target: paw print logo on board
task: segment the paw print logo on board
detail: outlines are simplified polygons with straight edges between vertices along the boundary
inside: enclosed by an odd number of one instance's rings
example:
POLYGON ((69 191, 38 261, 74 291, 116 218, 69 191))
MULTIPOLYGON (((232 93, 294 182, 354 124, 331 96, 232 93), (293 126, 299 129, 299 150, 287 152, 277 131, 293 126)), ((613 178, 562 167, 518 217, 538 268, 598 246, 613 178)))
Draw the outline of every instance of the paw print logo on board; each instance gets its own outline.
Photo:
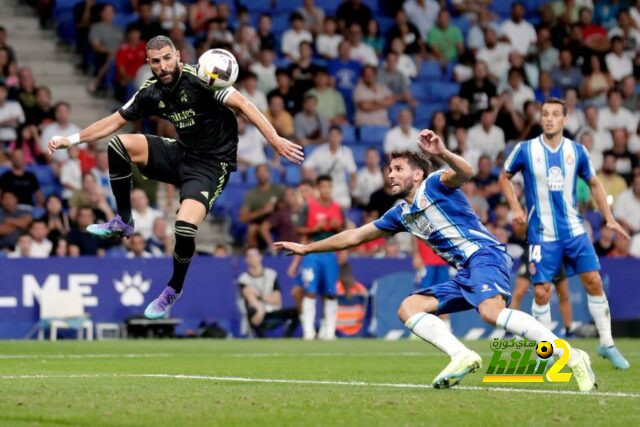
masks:
POLYGON ((120 293, 120 300, 122 305, 127 306, 141 306, 144 302, 144 294, 149 291, 150 288, 151 280, 145 280, 139 271, 132 275, 125 271, 121 280, 114 280, 114 286, 117 292, 120 293))

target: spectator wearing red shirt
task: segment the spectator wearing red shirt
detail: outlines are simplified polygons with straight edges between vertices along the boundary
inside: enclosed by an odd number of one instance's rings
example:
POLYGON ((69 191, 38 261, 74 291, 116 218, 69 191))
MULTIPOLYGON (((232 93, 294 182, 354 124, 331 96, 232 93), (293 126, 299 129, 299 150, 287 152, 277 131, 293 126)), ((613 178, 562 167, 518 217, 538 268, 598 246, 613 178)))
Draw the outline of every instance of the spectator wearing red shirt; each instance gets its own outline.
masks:
POLYGON ((607 32, 604 27, 593 23, 593 12, 588 8, 585 7, 580 10, 579 19, 579 25, 582 31, 583 43, 589 49, 596 52, 604 52, 609 50, 609 40, 607 36, 607 32))
POLYGON ((134 83, 136 74, 139 68, 145 64, 146 58, 146 44, 141 38, 141 32, 139 28, 132 25, 127 28, 125 37, 125 41, 119 48, 116 54, 116 59, 115 63, 117 72, 117 96, 123 102, 132 96, 136 89, 134 83))

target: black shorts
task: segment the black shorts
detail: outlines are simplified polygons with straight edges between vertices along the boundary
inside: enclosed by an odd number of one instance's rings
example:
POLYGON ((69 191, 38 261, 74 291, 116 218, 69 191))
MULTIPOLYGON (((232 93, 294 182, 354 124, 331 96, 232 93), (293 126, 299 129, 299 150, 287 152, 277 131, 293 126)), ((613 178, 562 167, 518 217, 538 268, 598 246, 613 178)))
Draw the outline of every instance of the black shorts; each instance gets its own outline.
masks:
POLYGON ((174 185, 179 188, 181 202, 185 199, 193 199, 202 203, 208 211, 224 189, 228 181, 230 172, 234 169, 233 165, 219 161, 207 154, 191 152, 183 147, 177 140, 151 135, 145 135, 148 143, 148 161, 146 167, 139 167, 145 177, 174 185))

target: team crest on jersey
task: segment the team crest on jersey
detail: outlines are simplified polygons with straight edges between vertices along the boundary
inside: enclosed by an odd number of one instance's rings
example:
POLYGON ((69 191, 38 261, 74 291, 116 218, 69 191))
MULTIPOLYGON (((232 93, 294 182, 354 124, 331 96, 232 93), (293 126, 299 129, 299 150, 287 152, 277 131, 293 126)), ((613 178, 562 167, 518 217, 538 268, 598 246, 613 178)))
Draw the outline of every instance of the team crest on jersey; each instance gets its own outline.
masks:
POLYGON ((557 166, 553 166, 548 170, 547 183, 548 187, 550 191, 563 191, 565 183, 564 177, 562 174, 562 169, 557 166))
POLYGON ((183 89, 180 93, 180 100, 183 104, 184 103, 188 102, 187 94, 186 94, 184 90, 183 89))
POLYGON ((565 163, 570 166, 571 165, 573 165, 575 161, 574 157, 570 154, 569 153, 565 159, 565 163))
POLYGON ((165 105, 163 101, 161 99, 158 104, 158 108, 162 109, 165 108, 165 105))
POLYGON ((529 272, 531 275, 535 275, 537 271, 534 263, 532 262, 530 262, 529 265, 529 272))

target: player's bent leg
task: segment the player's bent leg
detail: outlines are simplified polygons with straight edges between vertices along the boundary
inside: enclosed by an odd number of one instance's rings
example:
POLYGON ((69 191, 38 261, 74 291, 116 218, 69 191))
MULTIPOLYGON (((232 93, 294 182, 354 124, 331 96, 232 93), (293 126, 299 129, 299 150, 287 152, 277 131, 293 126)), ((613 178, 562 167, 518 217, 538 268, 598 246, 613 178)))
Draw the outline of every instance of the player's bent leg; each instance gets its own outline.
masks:
POLYGON ((550 308, 551 288, 551 283, 536 283, 534 286, 534 301, 532 304, 532 314, 534 318, 542 323, 547 328, 551 329, 552 324, 552 320, 550 308))
POLYGON ((430 295, 415 294, 405 298, 398 310, 398 317, 404 322, 406 327, 419 337, 440 349, 451 357, 450 363, 436 376, 432 382, 433 387, 439 389, 451 387, 459 383, 462 378, 482 367, 482 361, 479 355, 465 347, 449 330, 446 325, 439 317, 431 313, 436 313, 438 309, 438 300, 430 295))
POLYGON ((482 320, 492 325, 496 325, 497 320, 500 313, 505 307, 506 309, 506 304, 502 296, 498 295, 493 296, 493 297, 486 299, 479 304, 477 308, 479 313, 482 320))
POLYGON ((510 305, 511 308, 515 309, 519 309, 521 302, 524 298, 528 290, 530 285, 530 281, 526 277, 522 276, 518 276, 516 279, 512 295, 512 299, 510 305))

